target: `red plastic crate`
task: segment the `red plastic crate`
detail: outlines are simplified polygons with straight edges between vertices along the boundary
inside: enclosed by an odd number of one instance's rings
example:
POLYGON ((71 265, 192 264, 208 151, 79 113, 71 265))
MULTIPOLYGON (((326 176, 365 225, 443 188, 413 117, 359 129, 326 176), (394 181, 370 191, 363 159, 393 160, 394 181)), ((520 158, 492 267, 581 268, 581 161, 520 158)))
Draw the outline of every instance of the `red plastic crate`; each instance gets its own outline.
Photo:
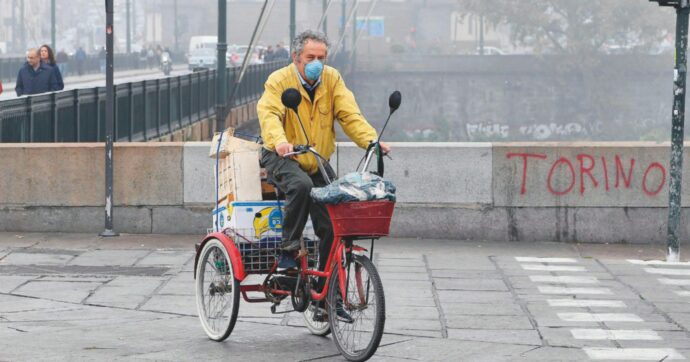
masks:
POLYGON ((350 202, 333 205, 330 204, 326 205, 334 228, 334 234, 341 237, 354 236, 369 236, 376 237, 389 235, 390 224, 394 209, 395 203, 390 201, 362 201, 358 202, 350 202))

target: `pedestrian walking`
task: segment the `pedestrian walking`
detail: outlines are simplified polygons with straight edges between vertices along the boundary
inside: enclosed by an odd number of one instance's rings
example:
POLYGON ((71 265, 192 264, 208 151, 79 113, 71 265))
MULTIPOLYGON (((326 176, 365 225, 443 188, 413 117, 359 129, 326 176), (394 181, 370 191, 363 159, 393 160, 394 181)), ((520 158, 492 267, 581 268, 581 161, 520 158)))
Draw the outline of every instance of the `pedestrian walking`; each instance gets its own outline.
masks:
POLYGON ((147 50, 147 55, 148 65, 149 69, 152 69, 156 63, 156 56, 155 54, 153 45, 150 45, 148 51, 147 50))
POLYGON ((276 49, 272 58, 272 60, 282 60, 289 59, 290 57, 288 50, 284 47, 283 43, 279 43, 276 45, 276 49))
POLYGON ((34 48, 27 50, 27 61, 19 71, 15 88, 17 96, 30 95, 54 91, 58 90, 58 83, 53 68, 41 62, 39 52, 34 48))
POLYGON ((69 66, 68 68, 69 57, 65 51, 64 50, 60 50, 56 55, 56 61, 61 74, 64 78, 68 76, 69 66))
POLYGON ((270 62, 274 60, 274 50, 272 46, 270 45, 269 45, 266 50, 264 54, 263 61, 266 62, 270 62))
POLYGON ((138 68, 145 68, 147 65, 147 50, 146 46, 143 46, 140 51, 139 54, 139 64, 138 68))
POLYGON ((52 70, 54 73, 58 83, 58 90, 64 90, 64 83, 62 75, 60 70, 57 65, 53 51, 51 47, 45 44, 39 48, 40 59, 42 63, 49 66, 53 68, 52 70))
POLYGON ((78 75, 80 76, 83 74, 83 70, 84 64, 86 60, 86 54, 83 48, 79 47, 76 52, 75 55, 75 60, 76 62, 78 75))
POLYGON ((101 48, 98 55, 99 59, 100 67, 100 72, 104 74, 105 74, 106 68, 106 51, 105 47, 101 47, 101 48))

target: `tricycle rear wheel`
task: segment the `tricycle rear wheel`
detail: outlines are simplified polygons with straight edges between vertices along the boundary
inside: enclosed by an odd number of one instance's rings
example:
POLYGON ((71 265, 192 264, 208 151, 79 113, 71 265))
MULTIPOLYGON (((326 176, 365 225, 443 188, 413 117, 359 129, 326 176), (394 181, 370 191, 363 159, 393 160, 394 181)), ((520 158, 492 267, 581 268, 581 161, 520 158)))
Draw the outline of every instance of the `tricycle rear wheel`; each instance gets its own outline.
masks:
POLYGON ((234 276, 233 265, 226 249, 219 239, 210 239, 201 250, 196 272, 196 298, 198 314, 203 328, 210 339, 217 341, 223 341, 230 335, 236 323, 239 307, 240 283, 234 276))

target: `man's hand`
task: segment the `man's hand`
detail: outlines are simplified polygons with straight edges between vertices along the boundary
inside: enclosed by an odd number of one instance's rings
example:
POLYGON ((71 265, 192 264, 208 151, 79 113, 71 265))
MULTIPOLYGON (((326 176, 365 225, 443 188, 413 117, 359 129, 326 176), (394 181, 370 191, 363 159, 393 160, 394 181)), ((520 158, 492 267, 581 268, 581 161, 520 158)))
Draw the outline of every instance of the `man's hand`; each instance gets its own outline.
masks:
POLYGON ((380 141, 379 143, 380 147, 384 154, 388 155, 391 151, 391 147, 384 142, 380 141))
MULTIPOLYGON (((277 154, 281 157, 284 157, 284 155, 290 153, 294 152, 294 148, 293 144, 287 142, 283 142, 275 146, 275 150, 277 154)), ((290 156, 290 158, 295 158, 294 154, 293 156, 290 156)))

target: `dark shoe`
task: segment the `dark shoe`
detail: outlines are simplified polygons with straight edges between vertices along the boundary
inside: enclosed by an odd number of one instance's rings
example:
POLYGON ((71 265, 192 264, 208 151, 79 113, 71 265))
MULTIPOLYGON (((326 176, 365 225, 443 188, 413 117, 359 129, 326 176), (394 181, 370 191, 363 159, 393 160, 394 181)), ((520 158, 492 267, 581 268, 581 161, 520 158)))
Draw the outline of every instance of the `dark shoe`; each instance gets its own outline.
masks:
POLYGON ((279 256, 278 267, 280 269, 290 269, 297 268, 297 263, 292 254, 293 253, 284 252, 279 256))
POLYGON ((285 251, 289 251, 291 252, 300 250, 301 246, 300 240, 295 240, 291 241, 285 241, 280 245, 281 250, 285 251))
POLYGON ((340 319, 346 323, 353 323, 354 321, 350 314, 343 309, 343 304, 341 300, 339 299, 336 305, 336 314, 340 319))

